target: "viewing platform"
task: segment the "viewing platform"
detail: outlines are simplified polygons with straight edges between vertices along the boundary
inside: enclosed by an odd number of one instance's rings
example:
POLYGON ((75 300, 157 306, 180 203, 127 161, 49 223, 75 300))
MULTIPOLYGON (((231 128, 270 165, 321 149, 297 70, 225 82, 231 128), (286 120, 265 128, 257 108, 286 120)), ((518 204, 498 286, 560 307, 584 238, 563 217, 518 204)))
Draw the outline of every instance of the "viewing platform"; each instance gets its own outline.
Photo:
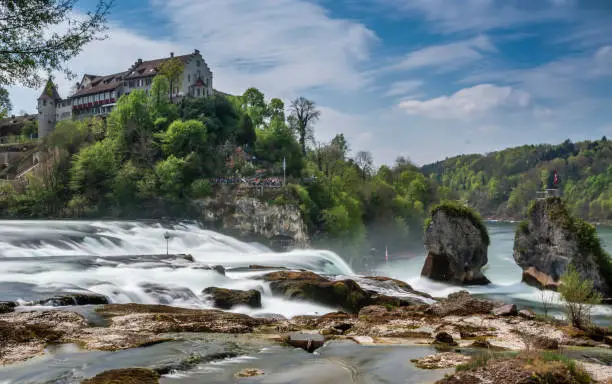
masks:
POLYGON ((536 199, 539 200, 544 200, 553 197, 561 197, 561 190, 559 189, 544 189, 546 190, 536 192, 536 199))

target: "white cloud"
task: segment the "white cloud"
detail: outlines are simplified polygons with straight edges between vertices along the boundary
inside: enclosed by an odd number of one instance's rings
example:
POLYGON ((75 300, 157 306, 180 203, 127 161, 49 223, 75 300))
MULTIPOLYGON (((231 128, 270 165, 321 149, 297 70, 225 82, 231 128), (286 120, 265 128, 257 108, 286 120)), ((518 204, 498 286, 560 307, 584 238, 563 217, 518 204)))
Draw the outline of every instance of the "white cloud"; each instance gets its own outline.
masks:
POLYGON ((483 52, 494 52, 497 50, 488 37, 483 35, 468 40, 456 42, 448 44, 430 46, 410 53, 400 62, 392 66, 393 69, 404 70, 412 70, 427 67, 434 67, 440 71, 458 68, 464 65, 484 58, 483 52))
MULTIPOLYGON (((170 34, 166 39, 150 38, 116 25, 111 25, 108 40, 88 44, 82 53, 70 62, 70 68, 80 76, 84 73, 106 74, 124 71, 138 58, 149 59, 169 56, 169 52, 186 53, 198 48, 213 71, 215 88, 229 93, 240 93, 250 86, 258 87, 270 97, 291 98, 309 89, 324 87, 342 90, 353 90, 365 87, 370 79, 359 66, 368 62, 370 45, 377 40, 374 33, 359 23, 330 17, 323 7, 303 0, 263 0, 255 2, 250 0, 176 0, 160 1, 154 0, 151 8, 169 19, 170 34)), ((29 90, 19 87, 11 87, 15 112, 24 109, 33 111, 40 90, 29 90)), ((70 84, 61 77, 57 77, 62 97, 67 94, 70 84)))
POLYGON ((439 119, 466 119, 482 117, 491 112, 497 110, 504 108, 524 108, 529 106, 531 102, 531 98, 528 93, 509 87, 500 87, 490 84, 482 84, 469 88, 465 88, 449 96, 443 96, 436 98, 422 101, 420 100, 404 100, 398 105, 409 114, 429 117, 439 119))
POLYGON ((400 96, 405 95, 421 87, 425 83, 420 80, 406 80, 404 81, 398 81, 391 84, 386 94, 388 96, 400 96))

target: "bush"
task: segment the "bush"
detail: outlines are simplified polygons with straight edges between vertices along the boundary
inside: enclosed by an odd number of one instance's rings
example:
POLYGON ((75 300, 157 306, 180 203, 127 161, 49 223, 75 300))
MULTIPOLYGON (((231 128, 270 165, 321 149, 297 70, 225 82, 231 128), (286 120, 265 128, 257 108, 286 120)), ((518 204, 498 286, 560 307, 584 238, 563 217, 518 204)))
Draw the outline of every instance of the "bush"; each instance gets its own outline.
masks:
POLYGON ((195 198, 201 198, 206 197, 211 195, 212 189, 210 184, 208 180, 202 179, 198 179, 193 182, 190 187, 190 197, 195 198))
POLYGON ((593 289, 593 282, 587 279, 582 279, 581 275, 571 263, 567 268, 566 272, 561 276, 560 283, 558 290, 564 302, 568 318, 575 327, 582 329, 590 324, 590 317, 592 306, 601 303, 601 295, 593 289))

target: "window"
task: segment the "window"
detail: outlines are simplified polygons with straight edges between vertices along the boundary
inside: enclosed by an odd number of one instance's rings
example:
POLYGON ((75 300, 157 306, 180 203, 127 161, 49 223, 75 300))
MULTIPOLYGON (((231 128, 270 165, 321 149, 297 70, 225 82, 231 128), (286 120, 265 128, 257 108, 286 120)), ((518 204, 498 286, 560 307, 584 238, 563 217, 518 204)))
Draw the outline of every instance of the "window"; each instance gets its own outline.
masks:
POLYGON ((197 88, 196 93, 198 98, 200 95, 200 88, 197 88))
POLYGON ((128 81, 124 81, 123 84, 126 88, 128 85, 128 81))
POLYGON ((46 100, 43 100, 43 106, 46 106, 47 102, 46 104, 46 100))
POLYGON ((188 82, 191 83, 191 76, 189 73, 188 78, 188 82))
POLYGON ((152 81, 152 80, 153 79, 149 78, 147 79, 146 80, 146 85, 151 85, 152 81))
POLYGON ((129 87, 132 88, 134 87, 134 82, 135 81, 131 80, 129 82, 129 87))
POLYGON ((115 98, 115 91, 112 91, 111 94, 111 99, 114 98, 115 98))

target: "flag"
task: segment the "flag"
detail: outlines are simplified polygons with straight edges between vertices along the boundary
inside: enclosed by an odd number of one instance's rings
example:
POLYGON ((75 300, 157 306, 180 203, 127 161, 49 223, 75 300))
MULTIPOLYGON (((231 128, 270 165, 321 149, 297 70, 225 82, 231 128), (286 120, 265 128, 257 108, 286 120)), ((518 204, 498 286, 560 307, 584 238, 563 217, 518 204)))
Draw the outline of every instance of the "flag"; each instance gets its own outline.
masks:
POLYGON ((283 171, 287 170, 286 169, 286 159, 284 156, 283 161, 283 171))
POLYGON ((385 260, 387 264, 388 262, 388 250, 386 245, 385 247, 385 260))
POLYGON ((555 170, 554 173, 554 185, 556 185, 560 182, 559 181, 557 170, 555 170))

